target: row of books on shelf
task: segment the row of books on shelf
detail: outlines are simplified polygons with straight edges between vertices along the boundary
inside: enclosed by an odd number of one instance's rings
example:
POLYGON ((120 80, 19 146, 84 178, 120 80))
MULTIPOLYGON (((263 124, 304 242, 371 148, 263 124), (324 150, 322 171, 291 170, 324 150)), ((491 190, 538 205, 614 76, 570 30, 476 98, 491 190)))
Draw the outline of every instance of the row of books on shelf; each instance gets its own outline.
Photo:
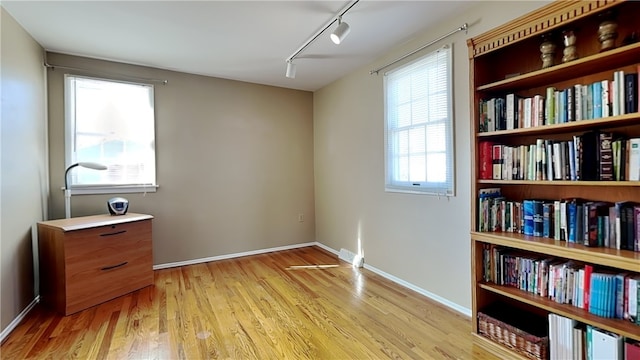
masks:
POLYGON ((588 181, 640 181, 640 138, 621 138, 611 132, 590 131, 580 135, 574 135, 571 140, 536 139, 536 143, 512 146, 499 144, 489 141, 479 141, 479 179, 508 180, 529 180, 552 181, 557 180, 588 181))
POLYGON ((614 72, 612 79, 606 79, 588 84, 578 84, 562 89, 551 86, 546 88, 545 94, 538 94, 531 97, 521 97, 514 93, 510 93, 503 97, 496 97, 479 100, 479 132, 486 132, 524 128, 586 120, 615 116, 638 112, 640 92, 638 84, 640 71, 640 65, 638 65, 638 73, 626 73, 621 70, 614 72))
POLYGON ((640 273, 624 272, 615 272, 604 269, 595 269, 592 265, 579 263, 555 258, 547 258, 493 245, 485 244, 483 250, 483 280, 500 285, 514 287, 523 291, 547 298, 557 303, 570 305, 585 310, 594 315, 606 318, 623 319, 640 326, 640 273))
POLYGON ((509 200, 502 196, 500 188, 487 188, 479 190, 478 209, 478 232, 507 232, 547 238, 581 244, 591 247, 603 247, 640 252, 640 204, 632 201, 607 202, 601 201, 591 201, 579 198, 553 200, 533 199, 525 199, 521 201, 515 201, 509 200))
POLYGON ((583 360, 635 360, 640 359, 640 344, 639 342, 599 328, 581 323, 573 319, 551 313, 548 315, 549 329, 549 351, 550 359, 583 360))

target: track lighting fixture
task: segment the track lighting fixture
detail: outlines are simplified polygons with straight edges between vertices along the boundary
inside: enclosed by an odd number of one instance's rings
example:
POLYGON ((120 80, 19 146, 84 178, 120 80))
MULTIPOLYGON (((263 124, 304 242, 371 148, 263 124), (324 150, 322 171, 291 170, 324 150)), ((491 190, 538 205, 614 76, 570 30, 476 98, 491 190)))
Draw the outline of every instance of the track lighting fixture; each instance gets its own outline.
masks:
POLYGON ((338 26, 330 36, 333 42, 339 45, 349 33, 350 29, 349 25, 345 22, 342 22, 342 16, 348 12, 348 11, 361 0, 352 0, 350 4, 337 13, 326 25, 313 35, 297 50, 290 56, 286 60, 287 65, 286 74, 286 78, 295 78, 296 72, 296 66, 293 62, 295 58, 330 27, 337 21, 338 22, 338 26))
POLYGON ((350 31, 350 27, 346 22, 342 22, 342 16, 338 17, 338 27, 334 30, 330 36, 331 40, 336 44, 340 44, 346 37, 349 33, 350 31))
POLYGON ((292 60, 288 60, 287 62, 286 75, 287 78, 295 78, 296 72, 296 64, 293 63, 292 60))

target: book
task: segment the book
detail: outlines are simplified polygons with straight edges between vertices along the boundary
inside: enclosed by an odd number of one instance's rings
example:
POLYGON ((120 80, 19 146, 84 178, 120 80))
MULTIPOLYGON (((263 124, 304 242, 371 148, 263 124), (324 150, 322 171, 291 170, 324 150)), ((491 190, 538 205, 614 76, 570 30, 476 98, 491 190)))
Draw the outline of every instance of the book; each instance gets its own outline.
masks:
POLYGON ((549 238, 553 238, 554 224, 553 203, 549 202, 544 202, 542 206, 543 206, 543 237, 549 238))
POLYGON ((625 83, 625 113, 631 113, 638 112, 638 77, 640 74, 630 73, 625 75, 624 79, 625 83))
POLYGON ((601 94, 602 98, 601 103, 602 110, 601 117, 606 117, 610 116, 610 95, 609 91, 610 87, 610 81, 607 79, 601 81, 601 94))
POLYGON ((556 91, 555 87, 549 87, 546 89, 545 104, 545 125, 551 124, 555 124, 555 91, 556 91))
POLYGON ((564 91, 566 95, 566 122, 570 122, 575 121, 575 109, 574 102, 575 104, 574 95, 574 87, 571 86, 564 90, 564 91))
POLYGON ((582 113, 582 93, 583 89, 581 84, 578 84, 574 85, 574 115, 575 121, 579 121, 583 120, 582 113))
POLYGON ((625 339, 624 347, 624 351, 625 355, 624 360, 635 360, 640 359, 640 342, 632 340, 627 338, 628 339, 625 339))
POLYGON ((492 161, 493 165, 492 174, 494 180, 501 180, 502 178, 503 155, 503 145, 493 145, 492 150, 492 161))
POLYGON ((552 160, 553 164, 553 180, 563 180, 563 175, 562 177, 563 172, 562 159, 562 143, 554 140, 552 151, 553 156, 552 160))
POLYGON ((640 181, 640 138, 630 138, 628 144, 629 148, 629 152, 628 173, 629 173, 628 180, 631 181, 640 181))
POLYGON ((602 117, 602 83, 598 81, 592 84, 593 91, 592 94, 592 100, 593 104, 591 119, 597 119, 602 117))
POLYGON ((608 132, 599 132, 599 139, 599 180, 606 181, 613 181, 613 158, 612 141, 613 137, 612 133, 608 132))
POLYGON ((544 218, 543 209, 543 200, 532 200, 533 204, 533 235, 541 237, 543 236, 543 216, 544 218))
POLYGON ((479 145, 479 175, 480 179, 493 179, 493 164, 492 149, 494 144, 489 141, 480 141, 478 147, 479 145))
POLYGON ((523 200, 524 226, 524 235, 534 235, 534 224, 535 208, 533 200, 523 200))
POLYGON ((566 209, 567 215, 567 230, 568 234, 567 238, 568 242, 574 243, 579 242, 578 240, 579 238, 578 233, 580 233, 582 223, 579 219, 579 213, 578 208, 582 206, 583 202, 582 199, 572 199, 567 201, 566 209))
POLYGON ((572 351, 572 360, 583 360, 585 357, 584 352, 585 342, 584 344, 585 332, 585 325, 577 323, 573 328, 572 335, 572 342, 573 346, 572 351))
POLYGON ((518 103, 516 94, 511 93, 506 95, 506 100, 505 98, 506 106, 505 112, 506 114, 506 130, 512 130, 517 128, 517 109, 518 103))
POLYGON ((618 360, 622 360, 623 352, 623 338, 619 335, 603 330, 594 327, 592 330, 591 343, 591 355, 590 359, 596 360, 597 359, 618 360))
POLYGON ((478 107, 478 112, 479 116, 478 123, 478 131, 482 133, 483 132, 487 132, 488 130, 488 120, 487 105, 488 101, 486 100, 481 99, 479 102, 478 107))
POLYGON ((588 310, 590 305, 591 289, 591 278, 593 271, 593 266, 588 264, 584 266, 583 289, 583 309, 588 310))
POLYGON ((640 281, 640 277, 632 275, 627 277, 626 276, 625 291, 624 308, 623 318, 631 322, 637 322, 638 318, 638 289, 640 281))
MULTIPOLYGON (((582 157, 580 162, 581 174, 581 180, 588 181, 594 181, 599 180, 599 136, 597 131, 590 131, 583 134, 581 138, 582 140, 582 157)), ((638 156, 640 157, 640 140, 639 143, 639 152, 638 156)))
POLYGON ((618 116, 622 114, 624 109, 620 109, 618 97, 620 96, 618 83, 620 82, 620 76, 619 71, 614 71, 613 75, 613 79, 611 88, 612 102, 611 107, 611 111, 613 116, 618 116))

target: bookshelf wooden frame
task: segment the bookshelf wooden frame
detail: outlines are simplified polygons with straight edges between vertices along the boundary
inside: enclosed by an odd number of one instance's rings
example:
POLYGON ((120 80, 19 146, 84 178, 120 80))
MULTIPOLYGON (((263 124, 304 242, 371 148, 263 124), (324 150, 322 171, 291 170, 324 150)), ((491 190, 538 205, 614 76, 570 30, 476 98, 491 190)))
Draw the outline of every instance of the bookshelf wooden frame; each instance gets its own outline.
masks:
POLYGON ((627 250, 589 247, 579 244, 513 233, 495 232, 476 232, 478 201, 475 196, 481 188, 498 187, 516 200, 534 197, 559 199, 573 197, 612 202, 626 200, 640 202, 640 181, 570 181, 488 180, 479 178, 479 142, 484 141, 526 144, 535 137, 564 137, 592 130, 605 129, 640 138, 640 113, 635 113, 566 123, 488 132, 479 132, 479 100, 521 92, 528 96, 548 86, 561 86, 600 80, 620 69, 635 73, 640 63, 640 42, 599 53, 597 34, 598 15, 607 10, 617 11, 620 17, 618 46, 626 31, 640 31, 627 14, 640 12, 640 2, 607 0, 585 2, 556 1, 467 41, 469 51, 472 135, 471 228, 472 309, 473 333, 478 344, 504 358, 524 358, 513 351, 479 335, 477 313, 498 299, 513 302, 539 312, 551 312, 640 341, 640 327, 624 320, 603 318, 571 305, 557 303, 544 297, 514 288, 488 283, 483 280, 483 246, 489 244, 559 258, 578 261, 612 269, 640 273, 640 253, 627 250), (562 50, 559 41, 555 65, 541 70, 538 47, 542 35, 576 27, 582 30, 578 33, 579 59, 561 64, 562 50))

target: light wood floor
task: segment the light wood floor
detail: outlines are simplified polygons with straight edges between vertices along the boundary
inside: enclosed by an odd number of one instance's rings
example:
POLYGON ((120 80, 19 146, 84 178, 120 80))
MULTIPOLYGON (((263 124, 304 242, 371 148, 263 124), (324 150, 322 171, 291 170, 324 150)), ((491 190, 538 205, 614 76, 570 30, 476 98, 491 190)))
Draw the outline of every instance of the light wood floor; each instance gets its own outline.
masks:
POLYGON ((472 343, 470 319, 364 269, 354 269, 344 262, 335 268, 321 269, 287 270, 290 265, 339 264, 337 257, 317 247, 292 250, 155 271, 155 285, 143 289, 67 317, 54 314, 39 304, 6 339, 0 348, 0 358, 8 359, 310 359, 496 359, 472 343))

